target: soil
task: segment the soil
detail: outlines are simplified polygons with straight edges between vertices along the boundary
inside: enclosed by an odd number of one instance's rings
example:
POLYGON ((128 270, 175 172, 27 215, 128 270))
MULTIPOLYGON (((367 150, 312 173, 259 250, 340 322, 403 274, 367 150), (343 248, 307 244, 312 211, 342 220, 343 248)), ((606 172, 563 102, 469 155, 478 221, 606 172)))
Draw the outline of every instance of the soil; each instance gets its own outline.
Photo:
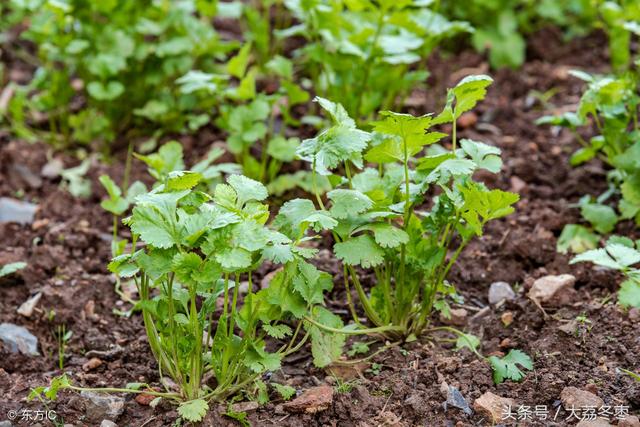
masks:
MULTIPOLYGON (((460 426, 492 424, 475 411, 470 417, 454 407, 445 408, 440 385, 444 382, 458 389, 470 405, 486 390, 528 406, 545 405, 555 414, 563 387, 573 386, 595 392, 608 406, 628 405, 630 413, 640 413, 640 385, 616 369, 640 370, 640 323, 611 301, 620 279, 616 274, 586 265, 568 265, 569 256, 556 253, 556 240, 565 224, 580 221, 578 211, 570 206, 583 194, 597 194, 604 189, 603 166, 596 163, 572 169, 566 160, 577 147, 570 134, 533 124, 537 118, 577 103, 583 86, 567 72, 574 67, 594 72, 607 70, 606 38, 599 34, 565 43, 557 31, 544 30, 530 37, 527 62, 519 71, 503 70, 491 73, 495 80, 487 97, 475 110, 477 121, 461 131, 462 136, 492 143, 503 150, 504 168, 500 176, 480 176, 489 186, 519 191, 521 199, 514 214, 489 226, 484 236, 471 243, 450 275, 471 314, 485 314, 468 320, 463 329, 480 336, 484 355, 504 354, 511 348, 520 348, 534 358, 535 368, 521 383, 507 382, 494 386, 489 365, 466 351, 459 352, 432 336, 382 352, 368 362, 334 372, 314 368, 308 350, 292 356, 270 380, 291 385, 300 391, 325 383, 336 384, 336 374, 343 375, 329 409, 315 414, 292 414, 285 411, 275 395, 271 403, 248 413, 253 426, 460 426), (545 314, 524 295, 534 280, 546 274, 572 273, 577 279, 575 300, 545 314), (488 306, 487 293, 490 283, 504 280, 515 287, 519 297, 498 307, 488 306), (589 320, 572 334, 558 329, 581 314, 589 320), (506 312, 512 312, 514 322, 506 328, 500 318, 506 312), (555 93, 545 102, 543 94, 555 93)), ((103 172, 120 179, 125 150, 118 151, 112 164, 93 162, 89 175, 94 193, 87 199, 75 199, 60 187, 59 179, 29 180, 19 164, 36 176, 53 155, 61 159, 67 167, 78 163, 72 156, 52 153, 45 144, 27 144, 0 133, 0 196, 19 197, 40 205, 33 225, 0 223, 0 264, 26 260, 28 267, 12 278, 0 279, 0 321, 22 325, 38 337, 40 356, 30 357, 12 354, 0 346, 0 421, 11 410, 23 408, 42 409, 42 403, 25 401, 31 387, 43 385, 60 373, 57 362, 58 349, 53 332, 59 323, 74 332, 66 350, 65 370, 79 384, 90 387, 121 386, 130 382, 158 383, 157 367, 146 342, 140 315, 125 317, 116 313, 131 308, 114 293, 114 280, 105 268, 110 256, 111 217, 98 206, 104 192, 96 179, 103 172), (31 318, 23 318, 15 309, 37 291, 44 294, 31 318), (92 356, 101 359, 102 365, 86 371, 82 367, 92 356)), ((446 88, 468 73, 489 72, 485 58, 466 50, 454 56, 436 55, 429 62, 429 90, 414 92, 407 103, 414 114, 438 110, 446 88)), ((162 405, 153 409, 126 395, 125 413, 116 421, 119 426, 170 426, 178 416, 174 408, 162 405)), ((50 406, 66 424, 99 425, 85 420, 81 400, 76 393, 65 392, 50 406)), ((182 138, 188 159, 195 159, 220 138, 208 129, 196 137, 182 138)), ((203 425, 238 425, 223 415, 227 407, 220 405, 212 409, 203 425)), ((329 300, 335 311, 345 313, 343 289, 336 273, 336 286, 329 300)), ((532 420, 525 425, 573 425, 564 409, 555 421, 532 420)), ((132 178, 146 180, 145 168, 136 161, 132 178)), ((339 266, 321 258, 322 269, 337 273, 339 266)), ((621 224, 619 232, 631 235, 635 232, 621 224)))

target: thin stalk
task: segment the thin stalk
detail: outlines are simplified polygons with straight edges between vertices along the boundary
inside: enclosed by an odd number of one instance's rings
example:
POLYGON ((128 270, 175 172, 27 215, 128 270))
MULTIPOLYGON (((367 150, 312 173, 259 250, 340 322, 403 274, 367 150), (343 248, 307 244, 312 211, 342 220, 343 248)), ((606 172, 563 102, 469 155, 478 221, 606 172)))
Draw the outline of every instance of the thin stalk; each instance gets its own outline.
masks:
POLYGON ((324 330, 328 332, 349 335, 365 335, 379 333, 383 334, 386 332, 395 331, 402 332, 402 328, 398 326, 391 325, 381 326, 374 328, 352 330, 350 329, 339 329, 330 327, 322 324, 307 316, 305 316, 304 319, 320 329, 324 330))
POLYGON ((362 105, 364 94, 366 93, 372 65, 374 61, 374 53, 383 28, 385 14, 381 10, 376 26, 376 30, 373 41, 370 48, 365 65, 364 74, 359 90, 356 106, 354 113, 357 119, 360 117, 360 110, 362 105))
POLYGON ((132 140, 130 140, 127 151, 127 155, 125 165, 123 181, 122 186, 123 192, 128 195, 127 193, 129 185, 130 175, 132 163, 134 145, 132 140))

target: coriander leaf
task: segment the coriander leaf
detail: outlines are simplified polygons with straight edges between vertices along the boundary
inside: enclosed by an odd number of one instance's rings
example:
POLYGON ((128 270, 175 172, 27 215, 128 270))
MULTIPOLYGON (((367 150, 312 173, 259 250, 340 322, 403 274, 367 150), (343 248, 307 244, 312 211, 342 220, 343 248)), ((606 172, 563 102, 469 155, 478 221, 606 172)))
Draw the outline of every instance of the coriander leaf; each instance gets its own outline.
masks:
POLYGON ((475 141, 468 139, 463 139, 459 142, 462 148, 476 164, 479 168, 487 170, 494 173, 498 173, 502 166, 502 161, 500 157, 501 152, 499 148, 480 142, 475 141))
POLYGON ((348 265, 360 265, 365 268, 376 266, 384 263, 384 252, 370 235, 361 235, 354 238, 349 239, 343 242, 336 243, 334 246, 334 252, 337 258, 341 260, 348 265))
POLYGON ((172 191, 181 190, 185 190, 190 189, 196 186, 203 178, 201 174, 199 173, 188 171, 172 171, 167 174, 166 189, 172 191))
POLYGON ((202 420, 206 414, 209 409, 208 403, 203 399, 196 399, 187 402, 181 403, 178 408, 178 412, 180 416, 188 421, 194 422, 198 422, 202 420))
POLYGON ((640 308, 640 282, 632 279, 624 281, 621 285, 620 289, 618 292, 618 301, 621 306, 640 308))
POLYGON ((511 349, 507 355, 502 358, 492 356, 488 358, 493 370, 493 377, 495 385, 504 382, 507 378, 517 382, 521 380, 525 375, 518 367, 519 364, 523 369, 529 370, 533 370, 533 363, 530 357, 525 353, 517 349, 511 349))
POLYGON ((277 339, 281 339, 292 334, 292 329, 288 326, 283 324, 277 325, 271 325, 266 323, 262 325, 262 329, 270 336, 277 339))
POLYGON ((456 341, 456 350, 460 350, 464 348, 467 348, 473 352, 477 351, 480 346, 480 341, 478 337, 472 334, 463 334, 465 333, 459 335, 456 341))
POLYGON ((588 250, 595 249, 599 240, 599 237, 587 228, 583 226, 575 224, 569 224, 564 227, 557 241, 557 251, 564 254, 568 253, 570 251, 574 253, 579 254, 588 250))
POLYGON ((286 401, 291 399, 296 393, 296 389, 288 385, 283 385, 276 383, 271 383, 271 384, 282 398, 282 399, 286 401))
POLYGON ((386 223, 377 223, 359 228, 362 230, 367 229, 373 232, 375 241, 383 248, 393 248, 409 242, 409 235, 403 230, 386 223))
POLYGON ((241 175, 231 175, 227 180, 229 184, 236 191, 238 200, 242 204, 252 200, 261 201, 268 197, 268 193, 266 187, 261 183, 241 175))
POLYGON ((584 203, 581 207, 582 216, 593 225, 594 229, 600 233, 606 234, 612 232, 618 220, 618 217, 612 207, 606 205, 595 203, 584 203))
POLYGON ((336 189, 327 193, 327 197, 332 201, 330 212, 333 217, 339 219, 344 219, 350 216, 355 216, 370 209, 373 205, 373 203, 369 197, 356 190, 336 189))
MULTIPOLYGON (((347 337, 343 334, 336 334, 325 331, 312 324, 305 322, 305 325, 310 333, 312 341, 312 352, 314 365, 321 368, 329 365, 339 359, 342 354, 344 345, 347 337)), ((341 318, 322 307, 315 307, 313 314, 313 318, 319 323, 326 326, 337 329, 341 329, 344 325, 341 318)))
POLYGON ((0 269, 0 277, 2 277, 7 276, 27 267, 27 263, 23 262, 13 262, 15 263, 11 263, 3 265, 0 269))

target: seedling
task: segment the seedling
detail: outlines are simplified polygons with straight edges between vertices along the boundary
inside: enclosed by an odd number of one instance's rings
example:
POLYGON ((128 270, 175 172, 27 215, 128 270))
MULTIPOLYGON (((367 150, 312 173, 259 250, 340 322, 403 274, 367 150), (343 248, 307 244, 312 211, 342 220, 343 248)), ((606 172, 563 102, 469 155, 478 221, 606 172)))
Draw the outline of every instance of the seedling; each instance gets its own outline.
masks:
POLYGON ((64 364, 66 347, 68 342, 71 338, 74 332, 66 329, 66 324, 61 324, 63 325, 58 325, 54 334, 57 342, 58 350, 58 368, 62 371, 64 368, 64 364))
POLYGON ((570 263, 587 262, 591 262, 599 266, 609 268, 620 271, 625 275, 626 279, 621 285, 618 294, 618 303, 623 306, 640 308, 640 269, 632 267, 640 263, 640 242, 635 242, 628 238, 619 236, 612 236, 607 242, 604 248, 596 249, 585 252, 573 258, 570 263))
MULTIPOLYGON (((321 318, 323 293, 332 287, 331 278, 306 261, 316 251, 304 245, 311 238, 306 232, 312 227, 319 231, 333 221, 328 215, 313 211, 303 215, 292 215, 291 205, 304 206, 307 201, 298 199, 284 204, 277 218, 277 231, 265 225, 269 215, 268 205, 262 203, 268 196, 266 188, 260 183, 240 175, 231 175, 225 184, 216 185, 213 196, 196 189, 203 177, 194 171, 172 172, 150 192, 137 197, 132 213, 124 222, 145 245, 142 249, 115 257, 108 268, 122 278, 132 278, 137 285, 146 332, 152 352, 158 363, 161 377, 168 376, 177 386, 176 390, 165 388, 164 392, 110 388, 97 390, 116 392, 145 392, 179 404, 178 413, 187 421, 201 421, 211 400, 222 400, 242 391, 257 390, 259 402, 266 387, 260 380, 261 373, 278 369, 282 358, 300 348, 310 336, 320 337, 311 331, 304 333, 303 320, 306 316, 321 318), (253 281, 254 273, 266 260, 284 265, 267 287, 256 292, 253 281), (266 350, 266 336, 286 341, 273 351, 266 350), (214 379, 211 386, 202 382, 205 375, 214 379), (246 279, 246 289, 240 292, 242 279, 246 279), (223 306, 218 310, 215 303, 220 300, 223 306)), ((82 389, 71 384, 66 376, 57 379, 47 388, 39 388, 34 393, 44 393, 49 399, 61 388, 82 389)))

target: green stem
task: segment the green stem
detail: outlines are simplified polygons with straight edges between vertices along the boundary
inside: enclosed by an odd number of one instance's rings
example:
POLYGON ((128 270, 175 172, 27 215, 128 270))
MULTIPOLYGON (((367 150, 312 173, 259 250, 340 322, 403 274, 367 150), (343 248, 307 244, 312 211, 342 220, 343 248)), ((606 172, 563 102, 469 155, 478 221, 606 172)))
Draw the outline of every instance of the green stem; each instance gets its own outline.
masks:
POLYGON ((307 316, 305 316, 304 319, 309 322, 321 329, 332 333, 336 333, 348 335, 364 335, 380 333, 395 331, 401 332, 404 330, 401 327, 392 325, 381 326, 374 328, 352 330, 350 329, 339 329, 330 327, 322 324, 307 316))

